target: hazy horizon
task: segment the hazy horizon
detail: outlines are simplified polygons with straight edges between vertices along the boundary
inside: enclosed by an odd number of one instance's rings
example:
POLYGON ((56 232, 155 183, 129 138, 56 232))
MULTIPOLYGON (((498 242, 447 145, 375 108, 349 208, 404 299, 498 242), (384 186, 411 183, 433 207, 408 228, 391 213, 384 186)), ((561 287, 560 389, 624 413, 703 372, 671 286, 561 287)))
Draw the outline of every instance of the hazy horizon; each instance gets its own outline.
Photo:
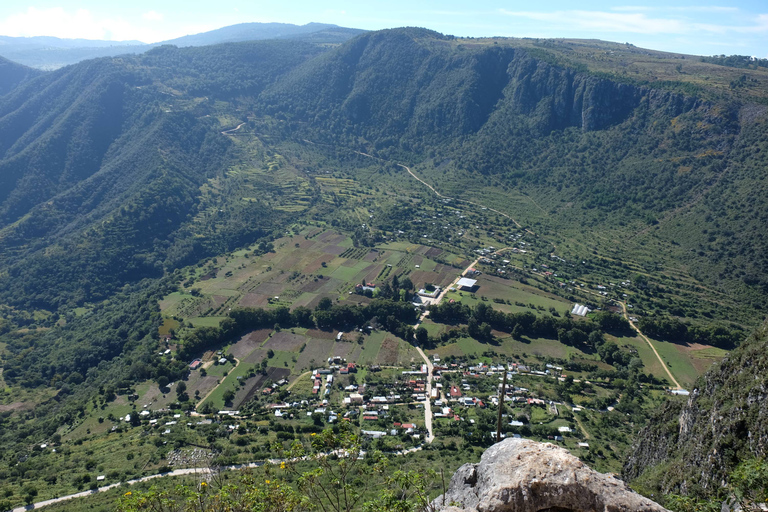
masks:
POLYGON ((70 1, 41 0, 37 2, 24 1, 0 6, 0 35, 16 37, 51 36, 66 39, 85 39, 117 42, 138 41, 149 44, 204 32, 242 23, 286 23, 301 25, 313 22, 367 30, 375 30, 405 26, 417 26, 460 37, 528 37, 594 39, 629 43, 650 49, 697 55, 738 54, 768 58, 768 6, 756 0, 704 4, 678 0, 672 2, 648 1, 639 6, 601 0, 591 0, 574 9, 573 4, 558 0, 534 8, 519 2, 488 1, 470 6, 455 0, 422 3, 417 6, 401 0, 360 4, 342 0, 336 0, 320 4, 299 0, 278 5, 274 3, 256 4, 239 0, 228 3, 226 9, 172 0, 159 4, 145 0, 116 4, 88 0, 70 1))

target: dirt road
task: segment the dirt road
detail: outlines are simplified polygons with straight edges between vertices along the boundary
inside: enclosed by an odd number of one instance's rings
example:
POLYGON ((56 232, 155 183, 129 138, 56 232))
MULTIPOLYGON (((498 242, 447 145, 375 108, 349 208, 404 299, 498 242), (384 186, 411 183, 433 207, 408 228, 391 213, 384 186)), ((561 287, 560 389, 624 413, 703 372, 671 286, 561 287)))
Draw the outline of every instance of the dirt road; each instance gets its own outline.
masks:
POLYGON ((635 330, 642 339, 645 340, 652 350, 665 370, 669 377, 676 387, 676 389, 683 389, 673 375, 650 340, 651 339, 647 338, 628 316, 627 308, 625 302, 620 302, 625 317, 629 323, 633 330, 635 330))

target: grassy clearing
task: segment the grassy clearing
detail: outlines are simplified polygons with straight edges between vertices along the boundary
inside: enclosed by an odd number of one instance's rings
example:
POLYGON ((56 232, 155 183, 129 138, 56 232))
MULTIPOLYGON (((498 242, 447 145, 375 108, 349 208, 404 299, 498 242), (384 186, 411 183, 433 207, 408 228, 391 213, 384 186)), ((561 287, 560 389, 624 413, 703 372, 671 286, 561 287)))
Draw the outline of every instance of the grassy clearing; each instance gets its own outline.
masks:
POLYGON ((653 351, 649 346, 647 342, 638 336, 634 337, 624 337, 616 338, 612 336, 607 336, 607 340, 616 342, 620 347, 629 348, 636 351, 638 356, 643 361, 644 367, 644 372, 650 374, 659 379, 669 381, 668 375, 664 369, 662 364, 658 359, 653 351))
POLYGON ((237 392, 239 388, 238 376, 244 378, 253 365, 240 364, 230 372, 200 405, 212 403, 217 410, 226 408, 223 398, 225 391, 230 389, 237 392))
POLYGON ((685 347, 668 342, 664 342, 652 340, 657 350, 672 373, 682 386, 689 389, 699 374, 691 361, 690 356, 685 347))
POLYGON ((420 324, 426 329, 430 336, 437 336, 441 333, 445 331, 447 326, 443 324, 438 324, 429 320, 428 317, 420 324))
POLYGON ((388 333, 381 331, 375 331, 367 337, 363 345, 363 347, 358 360, 361 364, 373 364, 381 348, 381 345, 388 333))
POLYGON ((533 358, 550 358, 567 359, 572 357, 581 360, 598 362, 597 356, 593 354, 588 354, 576 348, 565 345, 556 340, 540 338, 533 339, 515 340, 510 337, 502 338, 496 343, 483 343, 470 337, 462 337, 453 342, 428 351, 429 355, 435 353, 442 358, 449 356, 465 356, 473 359, 489 362, 493 359, 492 354, 502 355, 527 360, 533 358))
POLYGON ((702 359, 706 359, 717 360, 721 359, 727 355, 729 351, 715 347, 706 347, 708 348, 690 350, 691 357, 702 359))
POLYGON ((190 318, 189 321, 194 327, 219 327, 220 323, 225 317, 221 316, 217 316, 215 317, 198 317, 190 318))
POLYGON ((234 368, 234 364, 228 362, 224 364, 216 364, 212 365, 206 370, 208 375, 218 377, 224 377, 228 373, 234 368))
POLYGON ((295 364, 295 360, 297 355, 295 352, 283 351, 274 351, 274 356, 268 360, 268 364, 275 367, 282 368, 288 368, 293 371, 295 364))
POLYGON ((175 331, 179 328, 181 324, 177 320, 170 318, 164 318, 162 323, 158 329, 159 336, 170 335, 171 331, 175 331))

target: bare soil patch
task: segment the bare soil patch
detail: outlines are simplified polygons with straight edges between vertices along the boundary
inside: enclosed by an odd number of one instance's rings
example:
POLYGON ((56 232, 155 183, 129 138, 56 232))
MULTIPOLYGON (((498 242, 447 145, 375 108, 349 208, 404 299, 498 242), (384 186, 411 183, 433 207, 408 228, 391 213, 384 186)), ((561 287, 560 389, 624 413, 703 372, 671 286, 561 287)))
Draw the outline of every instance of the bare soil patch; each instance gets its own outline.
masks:
POLYGON ((301 288, 301 292, 311 292, 309 293, 315 292, 323 286, 330 278, 324 277, 321 279, 313 280, 305 284, 301 288))
POLYGON ((368 297, 364 295, 353 294, 344 302, 350 304, 366 305, 372 302, 373 299, 368 297))
POLYGON ((432 247, 426 251, 425 256, 431 259, 432 259, 439 256, 440 255, 444 252, 442 249, 432 247))
POLYGON ((327 339, 312 339, 307 342, 307 345, 303 352, 299 353, 295 367, 297 372, 303 371, 305 369, 310 369, 313 359, 315 365, 325 365, 333 347, 334 341, 327 339))
POLYGON ((267 349, 259 348, 254 350, 243 359, 241 359, 241 363, 256 365, 256 364, 260 364, 263 359, 267 357, 267 349))
POLYGON ((347 249, 348 248, 337 245, 328 245, 322 249, 324 253, 338 256, 339 255, 340 255, 347 250, 347 249))
POLYGON ((247 293, 239 300, 238 305, 245 307, 256 307, 265 306, 268 302, 268 298, 267 296, 255 293, 247 293))
POLYGON ((307 265, 305 267, 303 270, 303 273, 308 274, 314 273, 318 271, 323 268, 322 265, 323 262, 327 263, 333 259, 326 255, 317 257, 317 258, 307 265))
POLYGON ((334 233, 329 231, 330 232, 325 232, 321 234, 317 237, 317 240, 321 242, 327 242, 333 239, 338 235, 334 233))
POLYGON ((384 268, 384 265, 380 264, 372 267, 369 271, 365 278, 367 282, 374 282, 375 284, 376 279, 384 268))
POLYGON ((316 242, 312 240, 303 239, 299 239, 299 241, 298 242, 294 242, 294 244, 297 243, 299 244, 299 248, 304 249, 308 249, 315 245, 316 242))
POLYGON ((334 340, 337 334, 336 331, 326 331, 315 329, 311 329, 307 331, 307 336, 312 338, 323 339, 327 339, 334 340))
POLYGON ((14 403, 4 405, 0 403, 0 412, 7 412, 11 411, 13 412, 17 412, 25 410, 29 410, 33 408, 34 404, 27 402, 12 402, 14 403))
POLYGON ((272 331, 269 329, 262 329, 260 330, 253 331, 245 335, 230 348, 230 352, 234 355, 235 358, 240 359, 244 358, 254 350, 260 347, 262 343, 266 340, 272 331))
POLYGON ((267 282, 259 285, 254 289, 254 292, 260 294, 268 296, 272 296, 279 295, 283 291, 285 287, 283 283, 271 282, 267 282))
POLYGON ((444 287, 451 283, 454 277, 453 273, 443 272, 415 271, 411 273, 411 279, 415 286, 419 287, 428 284, 433 284, 439 286, 444 287))
POLYGON ((280 332, 276 333, 266 341, 263 348, 277 350, 293 352, 297 352, 302 345, 306 342, 306 337, 290 333, 285 331, 280 332))
POLYGON ((247 380, 245 384, 237 393, 233 402, 234 409, 237 409, 252 399, 268 380, 274 383, 282 379, 287 378, 290 374, 290 370, 283 368, 268 367, 267 371, 267 375, 260 374, 247 380))
POLYGON ((214 387, 216 387, 218 378, 214 376, 207 375, 198 379, 193 383, 188 384, 187 392, 190 396, 194 396, 195 391, 200 391, 199 395, 202 397, 206 396, 214 387))
MULTIPOLYGON (((357 343, 351 342, 338 342, 334 344, 332 354, 333 357, 340 357, 345 359, 349 362, 356 362, 350 356, 357 347, 357 343)), ((352 333, 348 335, 356 338, 356 333, 352 333)))
POLYGON ((395 339, 388 337, 382 342, 382 344, 377 357, 377 363, 384 365, 393 365, 397 363, 398 351, 399 342, 395 339))

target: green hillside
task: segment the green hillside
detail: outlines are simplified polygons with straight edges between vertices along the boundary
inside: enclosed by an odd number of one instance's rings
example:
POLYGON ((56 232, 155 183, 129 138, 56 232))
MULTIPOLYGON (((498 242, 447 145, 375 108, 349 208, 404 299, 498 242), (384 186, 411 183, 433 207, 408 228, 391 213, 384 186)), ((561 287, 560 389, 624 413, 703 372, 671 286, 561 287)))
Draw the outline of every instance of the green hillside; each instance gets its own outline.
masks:
MULTIPOLYGON (((452 364, 521 365, 534 371, 518 380, 538 401, 515 406, 515 416, 526 420, 507 432, 553 440, 566 425, 575 434, 560 441, 596 467, 617 472, 650 412, 663 406, 667 388, 688 387, 764 321, 768 288, 767 192, 764 176, 768 138, 768 69, 757 62, 670 54, 599 41, 516 39, 458 39, 415 27, 360 34, 340 46, 314 37, 183 48, 162 45, 146 53, 87 61, 38 76, 16 73, 0 101, 0 436, 9 456, 0 459, 0 474, 9 504, 21 506, 28 486, 39 486, 46 498, 96 485, 90 473, 109 472, 111 481, 161 472, 173 450, 195 442, 225 464, 269 458, 270 442, 305 438, 330 419, 305 404, 298 416, 277 421, 270 404, 294 396, 313 405, 326 395, 334 407, 342 403, 344 388, 368 382, 375 393, 410 392, 403 373, 424 362, 415 345, 452 364), (172 430, 174 414, 214 414, 223 407, 241 409, 249 424, 172 430), (362 367, 319 395, 307 373, 330 359, 357 361, 362 367), (169 433, 142 418, 119 422, 149 404, 169 433), (446 288, 439 305, 411 304, 415 290, 427 298, 435 287, 446 288), (75 456, 70 459, 34 447, 54 439, 75 456), (468 290, 455 281, 464 273, 478 282, 468 290), (574 303, 589 306, 587 317, 572 312, 574 303), (119 457, 89 457, 118 447, 119 457), (431 313, 417 329, 419 306, 431 313), (203 372, 188 365, 199 357, 203 372)), ((439 448, 447 458, 454 446, 470 458, 491 439, 493 409, 467 408, 437 424, 439 448)), ((491 403, 495 378, 447 376, 453 383, 491 403)), ((424 410, 399 402, 392 416, 425 429, 424 410)), ((395 437, 375 446, 398 450, 395 437)), ((413 448, 423 440, 404 436, 402 442, 413 448)), ((686 474, 664 486, 678 489, 686 474)), ((389 430, 391 420, 369 424, 389 430)))
POLYGON ((22 83, 41 74, 40 71, 27 67, 2 57, 0 57, 0 96, 6 94, 22 83))

